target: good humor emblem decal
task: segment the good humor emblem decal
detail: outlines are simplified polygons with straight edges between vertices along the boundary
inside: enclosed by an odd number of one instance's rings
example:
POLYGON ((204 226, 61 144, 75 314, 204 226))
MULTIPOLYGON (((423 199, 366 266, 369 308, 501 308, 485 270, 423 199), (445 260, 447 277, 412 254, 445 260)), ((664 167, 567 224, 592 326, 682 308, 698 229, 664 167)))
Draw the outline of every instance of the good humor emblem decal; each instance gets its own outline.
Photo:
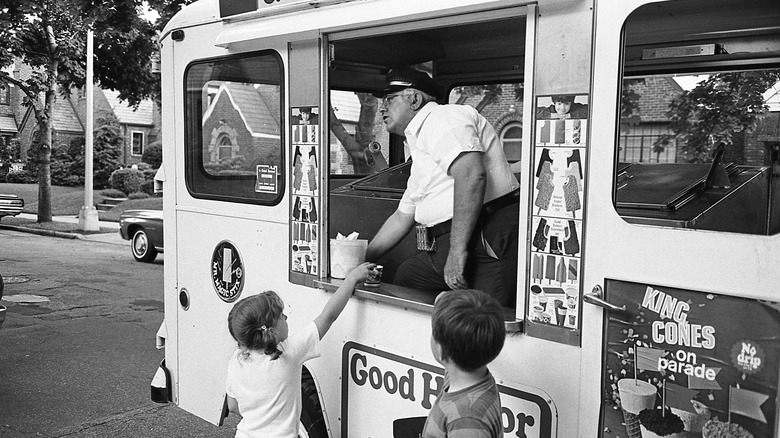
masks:
POLYGON ((213 253, 211 263, 212 283, 217 293, 222 300, 226 302, 233 302, 240 296, 243 286, 244 269, 242 260, 236 247, 230 241, 223 241, 218 244, 213 253))

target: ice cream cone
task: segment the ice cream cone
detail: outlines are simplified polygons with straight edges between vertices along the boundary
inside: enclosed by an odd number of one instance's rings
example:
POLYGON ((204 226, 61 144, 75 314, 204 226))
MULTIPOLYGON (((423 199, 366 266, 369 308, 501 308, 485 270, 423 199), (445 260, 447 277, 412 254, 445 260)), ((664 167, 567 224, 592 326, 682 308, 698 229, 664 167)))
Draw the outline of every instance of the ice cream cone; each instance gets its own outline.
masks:
POLYGON ((644 409, 653 409, 657 394, 657 390, 655 386, 649 383, 631 378, 626 378, 618 381, 618 386, 622 408, 626 425, 626 431, 629 438, 642 438, 638 414, 644 409))
POLYGON ((638 415, 627 412, 624 408, 622 410, 624 417, 626 432, 628 438, 643 438, 641 431, 641 425, 639 420, 638 415))

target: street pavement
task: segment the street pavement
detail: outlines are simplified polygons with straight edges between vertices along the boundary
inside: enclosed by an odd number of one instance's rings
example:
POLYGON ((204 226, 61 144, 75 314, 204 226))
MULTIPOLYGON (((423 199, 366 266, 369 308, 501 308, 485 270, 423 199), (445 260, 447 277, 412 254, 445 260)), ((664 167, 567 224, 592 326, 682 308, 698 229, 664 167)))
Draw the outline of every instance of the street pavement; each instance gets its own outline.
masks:
MULTIPOLYGON (((0 331, 0 438, 103 438, 160 437, 227 438, 233 436, 238 418, 232 414, 222 427, 214 426, 171 404, 157 404, 150 401, 150 383, 164 352, 155 348, 154 336, 163 318, 162 275, 164 256, 151 263, 137 263, 132 259, 128 242, 120 238, 117 223, 101 222, 100 227, 111 228, 111 232, 95 234, 62 233, 45 235, 22 232, 24 227, 0 225, 0 269, 7 280, 2 304, 8 307, 7 318, 0 331), (37 298, 46 302, 19 302, 18 298, 26 299, 37 298)), ((77 218, 57 217, 57 221, 77 221, 77 218)))

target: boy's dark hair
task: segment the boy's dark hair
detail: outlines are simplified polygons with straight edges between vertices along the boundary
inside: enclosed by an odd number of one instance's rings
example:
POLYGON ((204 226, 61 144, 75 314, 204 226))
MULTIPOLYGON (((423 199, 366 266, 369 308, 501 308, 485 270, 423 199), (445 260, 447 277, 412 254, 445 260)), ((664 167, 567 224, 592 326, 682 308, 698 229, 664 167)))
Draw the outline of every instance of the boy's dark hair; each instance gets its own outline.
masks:
POLYGON ((441 345, 443 358, 451 361, 462 370, 471 372, 487 364, 497 357, 503 346, 505 338, 505 330, 503 308, 495 298, 479 290, 457 290, 443 293, 436 299, 432 317, 432 335, 434 340, 441 345))
POLYGON ((560 102, 565 103, 569 103, 569 104, 573 103, 575 99, 575 95, 553 95, 552 98, 553 103, 560 102))
POLYGON ((234 306, 228 314, 228 328, 231 335, 237 342, 239 347, 243 350, 252 350, 261 351, 266 354, 272 356, 272 360, 277 359, 282 353, 278 348, 279 340, 274 327, 282 315, 284 308, 283 300, 273 291, 266 291, 259 294, 241 299, 234 306))

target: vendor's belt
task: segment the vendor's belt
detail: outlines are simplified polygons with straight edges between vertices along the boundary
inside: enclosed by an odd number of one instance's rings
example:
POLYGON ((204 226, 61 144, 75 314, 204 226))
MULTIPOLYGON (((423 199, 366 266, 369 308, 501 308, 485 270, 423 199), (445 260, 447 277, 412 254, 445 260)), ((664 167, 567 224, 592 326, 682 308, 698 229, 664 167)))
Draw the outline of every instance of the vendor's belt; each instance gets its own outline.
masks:
MULTIPOLYGON (((519 201, 519 189, 516 190, 491 201, 483 205, 480 215, 480 220, 484 220, 496 212, 513 204, 517 204, 519 201)), ((452 219, 446 221, 426 228, 424 225, 418 225, 418 250, 420 245, 420 228, 425 229, 428 236, 432 239, 448 233, 451 231, 452 219)))

